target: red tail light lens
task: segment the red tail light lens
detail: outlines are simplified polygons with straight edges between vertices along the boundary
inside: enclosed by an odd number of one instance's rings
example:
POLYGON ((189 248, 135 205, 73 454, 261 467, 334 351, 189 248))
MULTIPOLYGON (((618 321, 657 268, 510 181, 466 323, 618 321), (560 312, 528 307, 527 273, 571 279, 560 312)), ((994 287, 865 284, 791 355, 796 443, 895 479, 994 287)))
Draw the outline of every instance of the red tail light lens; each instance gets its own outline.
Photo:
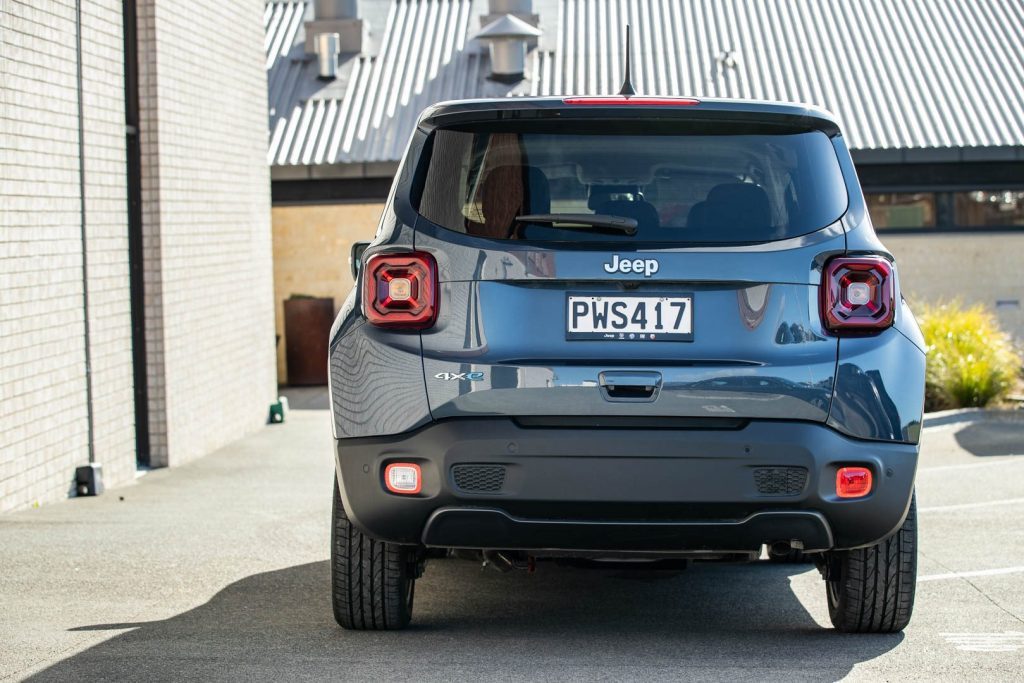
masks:
POLYGON ((846 257, 836 258, 828 262, 824 270, 820 295, 822 321, 828 330, 841 334, 846 331, 863 333, 877 331, 891 326, 894 318, 894 281, 891 263, 883 257, 846 257))
POLYGON ((872 489, 872 473, 867 467, 843 467, 838 470, 836 481, 836 493, 839 498, 857 498, 866 496, 872 489))
POLYGON ((435 259, 429 254, 421 252, 375 254, 368 259, 364 271, 364 313, 370 323, 383 327, 411 329, 423 329, 432 326, 436 320, 438 310, 437 297, 437 267, 435 259))
POLYGON ((625 105, 648 106, 691 106, 700 104, 698 99, 678 97, 654 97, 617 95, 613 96, 569 97, 563 99, 564 103, 570 105, 597 106, 618 106, 625 105))

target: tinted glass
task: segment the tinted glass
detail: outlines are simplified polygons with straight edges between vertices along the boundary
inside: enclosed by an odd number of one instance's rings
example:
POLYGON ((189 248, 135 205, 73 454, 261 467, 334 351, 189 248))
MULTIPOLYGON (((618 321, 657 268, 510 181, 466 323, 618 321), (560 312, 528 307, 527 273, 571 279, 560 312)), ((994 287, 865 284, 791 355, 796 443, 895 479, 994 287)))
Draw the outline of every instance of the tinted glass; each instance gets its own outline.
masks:
POLYGON ((672 134, 623 131, 621 124, 610 133, 518 130, 514 132, 445 129, 435 132, 419 206, 420 213, 430 221, 451 230, 489 238, 571 242, 620 241, 679 244, 722 244, 772 241, 806 234, 827 226, 842 216, 847 206, 847 194, 837 157, 828 136, 818 131, 745 134, 672 134), (624 217, 637 221, 636 235, 604 234, 588 230, 565 229, 565 223, 522 220, 521 215, 576 214, 624 217))
POLYGON ((1024 190, 982 190, 955 193, 955 223, 960 226, 1024 226, 1024 190))
POLYGON ((934 227, 936 223, 936 198, 934 193, 872 193, 864 196, 875 228, 934 227))

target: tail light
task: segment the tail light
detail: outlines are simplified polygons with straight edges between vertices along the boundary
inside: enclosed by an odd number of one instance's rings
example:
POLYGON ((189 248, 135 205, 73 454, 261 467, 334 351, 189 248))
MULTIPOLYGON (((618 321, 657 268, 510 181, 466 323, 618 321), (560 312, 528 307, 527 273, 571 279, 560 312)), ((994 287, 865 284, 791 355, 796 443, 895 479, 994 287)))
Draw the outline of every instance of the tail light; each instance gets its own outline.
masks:
POLYGON ((836 493, 839 498, 857 498, 866 496, 872 489, 872 475, 871 470, 865 467, 842 467, 837 471, 836 484, 836 493))
POLYGON ((828 262, 824 270, 820 296, 822 321, 826 328, 834 333, 853 332, 869 333, 890 327, 894 318, 895 296, 892 264, 882 257, 867 256, 836 258, 828 262))
POLYGON ((432 326, 437 318, 438 308, 437 295, 438 289, 436 260, 429 254, 420 252, 377 253, 368 259, 364 271, 364 313, 370 323, 382 327, 412 329, 423 329, 432 326))

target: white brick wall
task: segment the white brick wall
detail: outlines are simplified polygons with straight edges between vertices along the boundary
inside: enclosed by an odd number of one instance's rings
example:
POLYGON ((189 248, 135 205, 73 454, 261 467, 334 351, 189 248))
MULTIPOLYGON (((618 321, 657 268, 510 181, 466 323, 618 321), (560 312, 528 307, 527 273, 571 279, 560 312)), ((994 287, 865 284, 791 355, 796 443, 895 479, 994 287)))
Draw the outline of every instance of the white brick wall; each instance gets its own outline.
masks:
POLYGON ((103 463, 105 483, 110 486, 133 479, 135 471, 134 405, 127 223, 127 190, 125 136, 122 0, 88 0, 82 2, 83 72, 87 227, 88 233, 89 310, 94 424, 94 444, 97 461, 103 463))
MULTIPOLYGON (((148 374, 154 464, 176 464, 196 457, 263 425, 275 391, 271 251, 262 3, 247 0, 189 1, 138 0, 148 374)), ((0 512, 67 497, 75 467, 86 463, 88 450, 79 173, 74 0, 3 0, 0 4, 0 512)), ((108 487, 131 481, 135 467, 130 309, 128 266, 122 0, 85 0, 82 21, 88 284, 96 461, 102 462, 108 487)))
POLYGON ((141 140, 143 159, 143 195, 148 369, 152 457, 154 464, 175 464, 192 459, 263 425, 276 392, 269 195, 269 170, 265 160, 267 137, 262 4, 248 0, 162 2, 139 0, 141 140))
MULTIPOLYGON (((6 0, 0 5, 0 512, 65 497, 72 488, 73 467, 87 463, 87 435, 79 175, 74 1, 6 0)), ((85 126, 86 208, 96 459, 104 465, 107 485, 121 484, 133 477, 135 460, 132 403, 131 346, 127 272, 123 68, 120 0, 91 0, 83 4, 83 74, 85 126)))
POLYGON ((1024 278, 1021 273, 1024 262, 1024 234, 1013 232, 1000 233, 902 234, 887 234, 883 232, 879 236, 896 258, 904 294, 912 306, 958 299, 967 304, 981 303, 995 312, 1003 329, 1014 335, 1018 341, 1024 341, 1024 278))

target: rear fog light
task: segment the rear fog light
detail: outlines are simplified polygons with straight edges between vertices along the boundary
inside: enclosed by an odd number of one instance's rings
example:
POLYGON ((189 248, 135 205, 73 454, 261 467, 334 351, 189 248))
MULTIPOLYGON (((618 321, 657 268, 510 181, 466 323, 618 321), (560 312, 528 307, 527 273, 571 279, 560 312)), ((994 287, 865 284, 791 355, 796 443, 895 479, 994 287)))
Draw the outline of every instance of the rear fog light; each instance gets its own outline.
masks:
POLYGON ((872 487, 872 473, 867 467, 843 467, 838 470, 836 480, 836 493, 841 498, 860 498, 869 494, 872 487))
POLYGON ((418 494, 422 489, 422 475, 420 465, 413 463, 392 463, 385 466, 384 479, 387 490, 395 494, 410 495, 418 494))

